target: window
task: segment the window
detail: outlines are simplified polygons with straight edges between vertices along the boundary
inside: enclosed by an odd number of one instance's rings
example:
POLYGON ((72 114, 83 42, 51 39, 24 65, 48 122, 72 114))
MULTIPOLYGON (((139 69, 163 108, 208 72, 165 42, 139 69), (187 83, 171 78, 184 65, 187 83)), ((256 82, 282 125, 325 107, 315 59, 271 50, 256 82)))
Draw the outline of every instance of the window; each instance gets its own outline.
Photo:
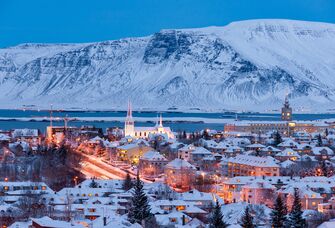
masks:
POLYGON ((183 205, 178 205, 180 206, 176 206, 176 210, 178 211, 185 210, 185 206, 183 205))
POLYGON ((170 218, 170 222, 174 223, 177 222, 177 218, 170 218))
POLYGON ((94 208, 89 208, 89 212, 94 213, 92 212, 96 212, 96 209, 94 208))

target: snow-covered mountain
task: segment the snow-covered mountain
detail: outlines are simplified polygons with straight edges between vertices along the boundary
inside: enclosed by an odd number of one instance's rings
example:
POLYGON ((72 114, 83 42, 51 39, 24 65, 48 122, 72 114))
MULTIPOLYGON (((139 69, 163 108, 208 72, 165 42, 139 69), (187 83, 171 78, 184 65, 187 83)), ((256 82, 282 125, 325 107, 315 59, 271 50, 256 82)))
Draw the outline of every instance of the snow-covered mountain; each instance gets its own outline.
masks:
POLYGON ((224 27, 212 27, 197 29, 179 29, 163 30, 150 36, 141 38, 130 38, 112 41, 83 44, 25 44, 0 50, 0 107, 5 108, 33 104, 45 108, 51 103, 61 108, 79 107, 93 109, 125 108, 128 99, 132 100, 135 109, 146 108, 154 110, 175 107, 179 109, 198 108, 209 110, 227 109, 263 111, 268 109, 280 107, 287 93, 295 108, 301 107, 314 111, 322 111, 334 108, 335 92, 335 24, 284 20, 252 20, 232 23, 224 27))

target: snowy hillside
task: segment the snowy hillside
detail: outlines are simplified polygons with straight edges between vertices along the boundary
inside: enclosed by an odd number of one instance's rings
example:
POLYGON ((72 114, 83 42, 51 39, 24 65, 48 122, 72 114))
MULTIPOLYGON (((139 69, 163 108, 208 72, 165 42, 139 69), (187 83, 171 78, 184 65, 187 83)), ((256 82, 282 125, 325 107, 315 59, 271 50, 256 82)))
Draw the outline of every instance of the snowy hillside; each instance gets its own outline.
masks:
POLYGON ((14 108, 23 105, 36 105, 47 108, 51 103, 60 108, 71 108, 76 107, 94 109, 121 109, 126 107, 126 100, 131 99, 135 108, 162 109, 173 107, 180 109, 198 108, 209 111, 222 110, 239 110, 262 111, 269 109, 279 109, 287 92, 293 106, 313 111, 324 111, 335 108, 334 102, 335 98, 335 24, 282 20, 252 20, 232 23, 224 27, 211 27, 199 29, 163 30, 148 37, 84 44, 25 44, 0 50, 0 108, 14 108))

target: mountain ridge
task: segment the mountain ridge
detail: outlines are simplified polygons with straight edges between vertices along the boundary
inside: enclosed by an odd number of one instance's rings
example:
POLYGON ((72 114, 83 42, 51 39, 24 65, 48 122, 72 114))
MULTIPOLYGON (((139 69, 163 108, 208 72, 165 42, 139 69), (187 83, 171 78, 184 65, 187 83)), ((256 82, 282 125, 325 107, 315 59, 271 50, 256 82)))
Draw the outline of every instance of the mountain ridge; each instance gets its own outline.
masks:
POLYGON ((0 107, 5 108, 30 104, 46 107, 52 102, 62 108, 78 107, 91 109, 112 108, 124 108, 128 99, 132 100, 135 106, 141 108, 165 110, 174 106, 182 110, 197 108, 204 110, 240 110, 261 111, 279 108, 286 93, 297 109, 316 111, 332 109, 335 92, 334 80, 335 61, 332 57, 335 53, 335 25, 327 23, 272 19, 268 20, 257 20, 235 22, 223 27, 211 27, 192 29, 165 29, 150 36, 81 44, 24 44, 0 50, 0 107))

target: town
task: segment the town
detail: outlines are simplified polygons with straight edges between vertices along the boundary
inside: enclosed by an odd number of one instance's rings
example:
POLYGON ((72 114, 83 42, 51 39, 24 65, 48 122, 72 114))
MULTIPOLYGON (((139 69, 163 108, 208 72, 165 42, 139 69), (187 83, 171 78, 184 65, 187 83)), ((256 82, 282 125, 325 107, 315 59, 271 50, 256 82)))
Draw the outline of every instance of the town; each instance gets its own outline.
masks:
POLYGON ((287 97, 282 108, 281 121, 241 121, 236 119, 222 126, 222 131, 204 129, 200 132, 173 132, 169 127, 165 127, 162 114, 157 117, 155 126, 149 127, 136 127, 132 114, 132 105, 129 101, 124 128, 111 127, 106 130, 92 126, 72 127, 65 122, 64 126, 53 126, 52 117, 44 135, 37 129, 16 129, 0 132, 1 211, 0 219, 2 227, 181 227, 264 227, 333 227, 335 222, 330 219, 335 218, 335 178, 334 174, 335 154, 335 121, 295 121, 287 97), (286 224, 299 224, 299 226, 291 226, 286 224))

